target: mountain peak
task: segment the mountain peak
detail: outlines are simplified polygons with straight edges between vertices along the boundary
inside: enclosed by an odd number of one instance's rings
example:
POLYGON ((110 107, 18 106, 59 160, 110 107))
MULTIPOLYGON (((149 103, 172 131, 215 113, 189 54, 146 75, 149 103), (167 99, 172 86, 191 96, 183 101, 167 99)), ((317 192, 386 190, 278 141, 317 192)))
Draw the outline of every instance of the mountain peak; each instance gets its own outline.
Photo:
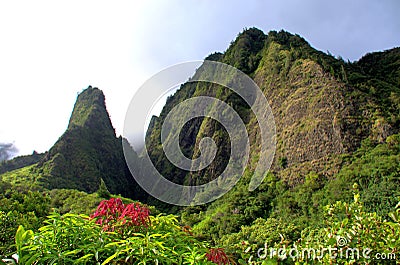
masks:
POLYGON ((279 32, 277 31, 272 31, 268 32, 268 37, 269 41, 277 42, 281 45, 288 47, 288 48, 293 47, 310 46, 309 44, 304 38, 297 34, 293 34, 284 30, 280 30, 279 32))
MULTIPOLYGON (((292 48, 300 50, 305 49, 309 53, 314 53, 316 52, 305 39, 298 35, 283 30, 277 31, 271 31, 266 34, 261 30, 254 27, 248 29, 244 29, 231 44, 223 55, 215 54, 210 55, 211 60, 220 60, 225 63, 233 66, 248 74, 253 73, 257 68, 262 56, 262 51, 272 43, 277 43, 284 49, 290 50, 292 48)), ((306 53, 303 55, 307 56, 306 53)))
POLYGON ((242 32, 238 34, 237 38, 232 42, 230 46, 227 50, 224 55, 223 62, 233 66, 239 69, 248 74, 252 72, 257 68, 260 57, 258 53, 261 51, 265 44, 267 37, 262 31, 256 28, 249 28, 251 29, 246 29, 242 32))
POLYGON ((128 196, 132 196, 133 188, 133 179, 129 172, 123 155, 121 138, 117 138, 106 108, 104 93, 99 89, 90 86, 78 95, 66 132, 63 134, 38 165, 38 172, 42 172, 43 176, 42 181, 47 188, 72 188, 88 192, 92 192, 96 191, 100 183, 100 179, 104 180, 111 192, 128 196))
POLYGON ((90 86, 81 92, 78 96, 71 116, 69 122, 68 129, 70 130, 76 127, 88 127, 95 130, 107 131, 115 134, 114 128, 112 126, 107 110, 106 111, 105 97, 102 91, 95 87, 90 86))

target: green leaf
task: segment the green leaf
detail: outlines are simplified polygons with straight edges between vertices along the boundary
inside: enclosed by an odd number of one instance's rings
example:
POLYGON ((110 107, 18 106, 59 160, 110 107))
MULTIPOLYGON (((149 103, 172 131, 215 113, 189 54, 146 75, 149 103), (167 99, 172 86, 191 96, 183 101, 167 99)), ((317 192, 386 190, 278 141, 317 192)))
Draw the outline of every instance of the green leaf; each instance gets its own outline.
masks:
POLYGON ((81 249, 77 249, 63 253, 64 256, 73 255, 78 253, 81 252, 81 249))
POLYGON ((107 264, 111 261, 120 254, 118 253, 120 252, 117 252, 115 253, 111 256, 106 259, 101 265, 103 265, 107 264))
POLYGON ((25 232, 24 226, 20 225, 17 230, 15 237, 16 245, 17 245, 17 249, 21 247, 22 246, 24 242, 23 241, 23 235, 25 232))
POLYGON ((342 227, 344 227, 348 224, 349 220, 350 219, 346 218, 342 221, 342 227))
POLYGON ((28 265, 34 264, 40 256, 40 253, 38 253, 32 256, 25 262, 20 262, 21 264, 28 265))
POLYGON ((120 240, 122 241, 113 242, 106 244, 105 247, 106 248, 113 246, 116 246, 121 245, 128 242, 126 241, 128 240, 120 240))
POLYGON ((262 265, 276 265, 279 263, 275 260, 269 259, 268 260, 264 260, 262 263, 262 265))
MULTIPOLYGON (((83 256, 75 261, 74 260, 74 264, 80 264, 80 262, 88 260, 89 257, 93 256, 93 254, 87 254, 83 256)), ((97 251, 96 253, 98 253, 97 251)))
POLYGON ((159 237, 163 237, 163 235, 158 233, 159 234, 152 234, 148 237, 150 238, 159 237))

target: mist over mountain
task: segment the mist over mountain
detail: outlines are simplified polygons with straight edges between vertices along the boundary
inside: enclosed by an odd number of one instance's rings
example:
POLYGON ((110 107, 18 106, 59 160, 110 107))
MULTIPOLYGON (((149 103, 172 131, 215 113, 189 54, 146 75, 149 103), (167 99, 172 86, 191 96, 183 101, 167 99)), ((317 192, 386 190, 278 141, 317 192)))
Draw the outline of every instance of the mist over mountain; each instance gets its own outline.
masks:
POLYGON ((30 155, 19 156, 9 160, 7 160, 0 162, 0 174, 10 171, 25 167, 31 165, 35 164, 41 160, 44 156, 44 154, 40 154, 35 151, 30 155))
POLYGON ((6 160, 7 160, 17 153, 19 151, 13 143, 0 143, 0 162, 6 160))

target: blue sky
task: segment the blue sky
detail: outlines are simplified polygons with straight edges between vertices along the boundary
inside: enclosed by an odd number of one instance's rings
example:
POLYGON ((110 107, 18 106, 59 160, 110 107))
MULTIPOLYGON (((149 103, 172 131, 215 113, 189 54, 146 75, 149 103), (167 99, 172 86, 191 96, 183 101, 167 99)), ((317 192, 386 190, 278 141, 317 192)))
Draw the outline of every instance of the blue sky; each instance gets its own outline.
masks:
POLYGON ((104 91, 107 105, 114 126, 118 134, 122 132, 124 118, 127 107, 136 89, 147 79, 164 68, 181 62, 202 59, 211 52, 225 50, 243 28, 256 26, 265 32, 282 29, 301 35, 316 48, 353 61, 358 59, 367 52, 387 49, 400 45, 400 20, 398 16, 400 9, 400 2, 396 0, 368 1, 364 0, 346 1, 293 0, 289 1, 231 1, 225 0, 173 1, 75 1, 17 1, 0 1, 0 112, 0 143, 13 142, 21 154, 28 154, 35 150, 42 152, 48 150, 65 130, 78 92, 90 85, 98 87, 104 91))

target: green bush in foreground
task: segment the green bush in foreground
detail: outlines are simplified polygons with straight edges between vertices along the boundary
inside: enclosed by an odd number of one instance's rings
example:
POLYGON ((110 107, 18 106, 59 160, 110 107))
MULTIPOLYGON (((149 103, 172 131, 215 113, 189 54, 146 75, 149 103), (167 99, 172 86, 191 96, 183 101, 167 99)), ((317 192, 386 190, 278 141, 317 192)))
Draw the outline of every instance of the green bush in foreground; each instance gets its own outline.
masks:
POLYGON ((298 229, 291 225, 284 225, 273 218, 256 220, 251 226, 245 226, 237 233, 228 235, 221 239, 221 244, 226 247, 232 252, 237 253, 240 264, 396 264, 400 259, 400 202, 396 208, 396 212, 390 214, 391 221, 387 220, 375 213, 366 212, 360 200, 357 185, 355 184, 354 202, 350 203, 338 202, 324 207, 324 215, 325 224, 321 227, 308 227, 299 233, 298 229), (299 238, 293 238, 297 234, 299 238))
POLYGON ((164 216, 165 215, 151 216, 147 208, 139 203, 123 204, 121 200, 112 198, 101 203, 96 211, 91 217, 69 213, 62 215, 55 213, 49 216, 44 225, 36 232, 25 230, 23 226, 19 226, 16 236, 16 245, 19 264, 150 264, 231 264, 225 253, 218 249, 209 249, 206 243, 201 242, 192 237, 188 231, 184 231, 178 224, 176 217, 172 215, 164 216))
POLYGON ((399 251, 400 247, 400 207, 395 213, 391 213, 392 221, 386 220, 374 212, 366 212, 360 200, 356 183, 355 186, 356 192, 354 195, 354 201, 350 203, 337 202, 332 205, 328 205, 324 208, 326 225, 322 228, 316 229, 305 229, 302 233, 302 235, 298 242, 288 246, 281 244, 277 247, 296 249, 298 253, 297 257, 291 260, 300 261, 307 264, 395 264, 395 261, 400 259, 400 255, 399 251))

